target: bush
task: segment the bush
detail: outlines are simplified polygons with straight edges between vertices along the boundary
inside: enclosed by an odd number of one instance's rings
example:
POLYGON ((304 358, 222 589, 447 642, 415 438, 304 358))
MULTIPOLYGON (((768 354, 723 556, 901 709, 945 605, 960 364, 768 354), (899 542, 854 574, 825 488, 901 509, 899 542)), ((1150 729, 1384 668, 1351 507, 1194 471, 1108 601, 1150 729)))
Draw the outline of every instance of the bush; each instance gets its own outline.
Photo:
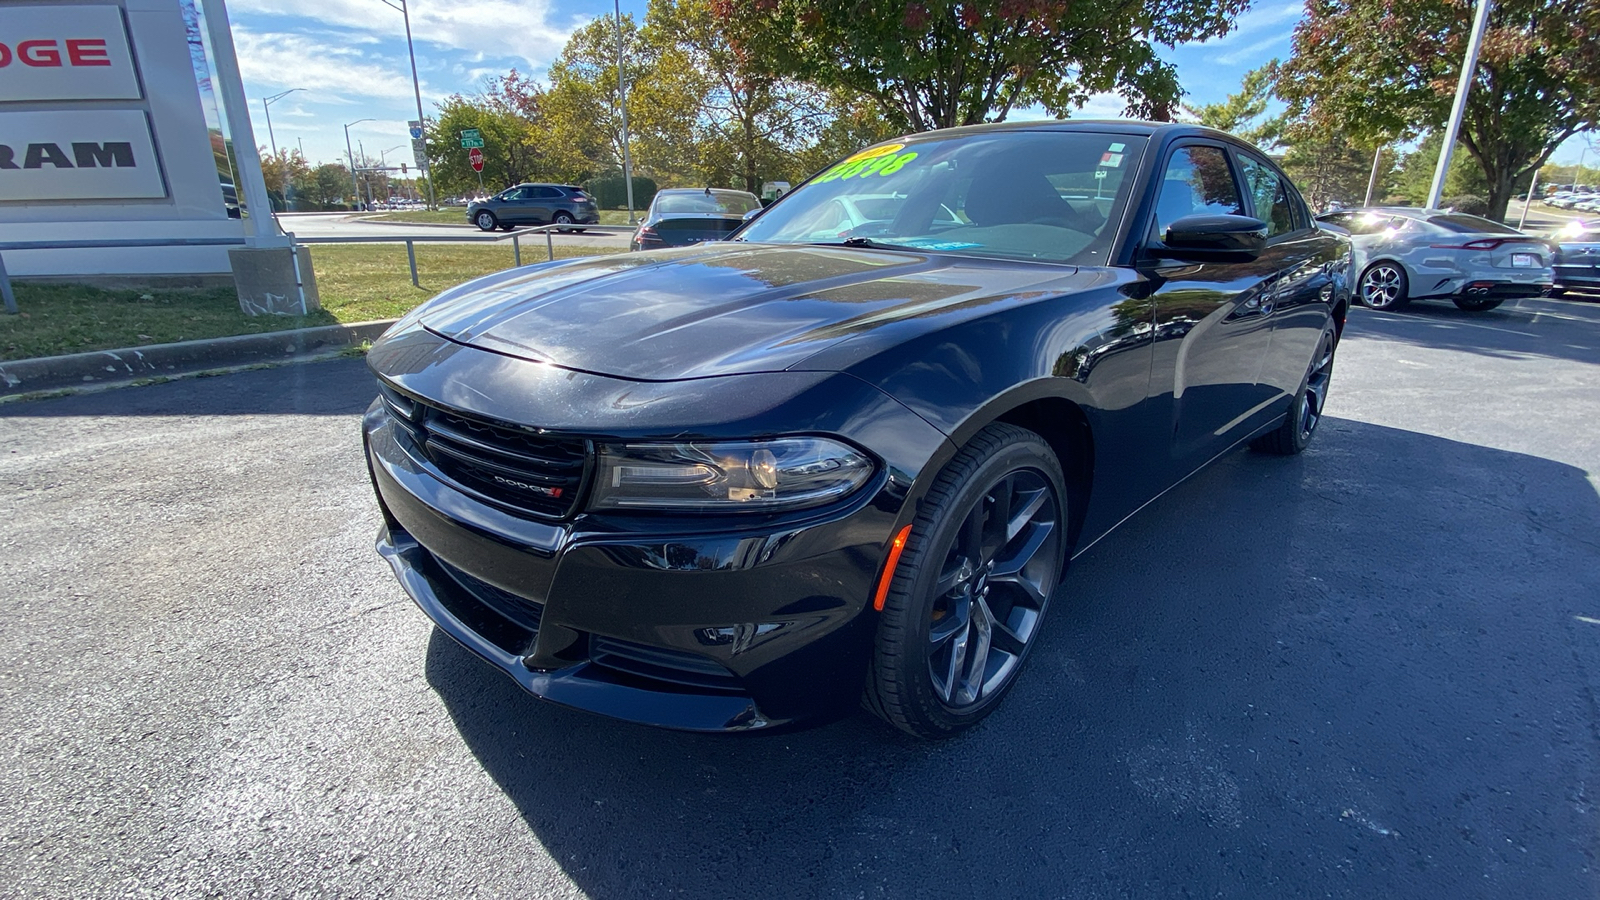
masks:
POLYGON ((1442 207, 1466 214, 1480 216, 1485 216, 1488 212, 1488 203, 1485 198, 1474 195, 1460 195, 1460 196, 1445 198, 1441 200, 1442 207))
MULTIPOLYGON (((609 209, 627 208, 626 180, 620 171, 594 177, 583 185, 593 198, 598 207, 609 209)), ((658 189, 657 184, 652 178, 634 175, 633 182, 634 206, 638 209, 644 209, 649 205, 658 189)))

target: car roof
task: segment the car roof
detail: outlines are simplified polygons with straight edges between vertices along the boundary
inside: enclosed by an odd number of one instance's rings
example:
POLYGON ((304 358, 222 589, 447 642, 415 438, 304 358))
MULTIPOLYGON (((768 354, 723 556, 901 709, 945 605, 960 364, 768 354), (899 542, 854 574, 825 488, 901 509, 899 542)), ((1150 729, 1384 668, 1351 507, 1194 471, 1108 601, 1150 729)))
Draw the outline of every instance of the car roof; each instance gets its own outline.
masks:
POLYGON ((1010 121, 932 130, 902 138, 917 140, 950 137, 992 132, 1011 131, 1111 132, 1144 136, 1195 136, 1224 139, 1248 146, 1247 142, 1232 134, 1202 125, 1187 123, 1162 122, 1134 119, 1061 119, 1044 120, 1010 121))
POLYGON ((739 195, 750 197, 756 196, 748 191, 736 189, 712 188, 668 188, 656 191, 656 196, 667 194, 688 194, 703 195, 708 193, 714 195, 718 194, 739 195))

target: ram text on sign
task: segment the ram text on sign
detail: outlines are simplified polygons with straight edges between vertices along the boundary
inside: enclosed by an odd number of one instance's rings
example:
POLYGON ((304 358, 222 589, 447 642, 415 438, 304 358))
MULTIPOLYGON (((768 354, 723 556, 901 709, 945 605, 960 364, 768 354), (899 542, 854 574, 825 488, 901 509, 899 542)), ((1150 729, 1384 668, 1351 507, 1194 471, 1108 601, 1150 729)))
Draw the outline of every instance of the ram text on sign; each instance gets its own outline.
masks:
POLYGON ((160 198, 168 195, 158 164, 146 115, 142 110, 103 110, 0 111, 0 201, 79 200, 106 200, 160 198))
POLYGON ((0 102, 67 100, 138 100, 142 95, 132 59, 121 10, 115 6, 22 6, 0 5, 0 102))

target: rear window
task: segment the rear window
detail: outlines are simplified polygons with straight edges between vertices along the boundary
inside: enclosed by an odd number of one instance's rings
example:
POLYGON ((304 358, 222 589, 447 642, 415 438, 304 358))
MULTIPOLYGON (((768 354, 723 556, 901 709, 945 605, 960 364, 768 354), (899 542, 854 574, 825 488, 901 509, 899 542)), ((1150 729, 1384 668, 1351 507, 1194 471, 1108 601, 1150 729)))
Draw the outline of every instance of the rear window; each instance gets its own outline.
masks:
POLYGON ((1515 229, 1482 217, 1458 213, 1431 216, 1427 219, 1428 223, 1456 233, 1522 234, 1515 229))
POLYGON ((656 210, 658 214, 707 214, 742 215, 760 207, 759 201, 752 196, 729 194, 687 193, 689 194, 663 194, 658 197, 656 210))

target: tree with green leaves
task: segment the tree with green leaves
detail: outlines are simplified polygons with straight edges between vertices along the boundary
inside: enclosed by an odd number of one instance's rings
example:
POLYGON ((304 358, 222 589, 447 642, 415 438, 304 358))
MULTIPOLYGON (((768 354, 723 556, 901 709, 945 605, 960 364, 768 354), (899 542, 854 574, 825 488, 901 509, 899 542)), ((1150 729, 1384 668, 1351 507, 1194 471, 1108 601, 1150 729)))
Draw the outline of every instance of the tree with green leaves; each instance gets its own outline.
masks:
POLYGON ((1243 139, 1259 146, 1268 147, 1278 142, 1282 135, 1286 120, 1283 115, 1267 116, 1277 78, 1279 61, 1274 59, 1260 67, 1245 74, 1239 91, 1226 97, 1224 101, 1191 108, 1187 111, 1203 125, 1234 134, 1243 139))
POLYGON ((438 104, 438 113, 429 126, 428 149, 436 190, 446 195, 479 193, 479 175, 471 169, 467 150, 461 147, 460 132, 476 128, 483 141, 482 189, 491 192, 525 181, 578 181, 592 173, 593 167, 574 144, 552 125, 547 110, 547 92, 536 83, 512 69, 507 75, 490 80, 482 94, 470 97, 454 94, 438 104))
POLYGON ((714 0, 716 11, 733 42, 787 76, 872 97, 899 127, 921 130, 1003 120, 1015 108, 1037 103, 1056 115, 1067 115, 1092 94, 1116 89, 1126 97, 1133 115, 1170 120, 1182 94, 1174 68, 1156 55, 1156 47, 1224 35, 1249 0, 887 0, 875 4, 851 0, 714 0))
MULTIPOLYGON (((673 43, 652 40, 641 34, 631 16, 623 16, 623 68, 627 81, 627 110, 632 158, 636 172, 687 179, 695 168, 695 128, 708 80, 673 43)), ((624 156, 621 108, 618 95, 616 18, 602 17, 575 31, 549 70, 550 87, 544 99, 550 127, 583 154, 596 171, 622 167, 624 156)))
MULTIPOLYGON (((1474 18, 1472 0, 1307 0, 1307 18, 1296 28, 1293 57, 1282 67, 1277 90, 1296 117, 1338 128, 1367 143, 1388 142, 1445 126, 1474 18)), ((1504 0, 1494 3, 1458 139, 1485 176, 1489 215, 1501 219, 1517 188, 1568 136, 1594 128, 1600 117, 1600 0, 1504 0)))

